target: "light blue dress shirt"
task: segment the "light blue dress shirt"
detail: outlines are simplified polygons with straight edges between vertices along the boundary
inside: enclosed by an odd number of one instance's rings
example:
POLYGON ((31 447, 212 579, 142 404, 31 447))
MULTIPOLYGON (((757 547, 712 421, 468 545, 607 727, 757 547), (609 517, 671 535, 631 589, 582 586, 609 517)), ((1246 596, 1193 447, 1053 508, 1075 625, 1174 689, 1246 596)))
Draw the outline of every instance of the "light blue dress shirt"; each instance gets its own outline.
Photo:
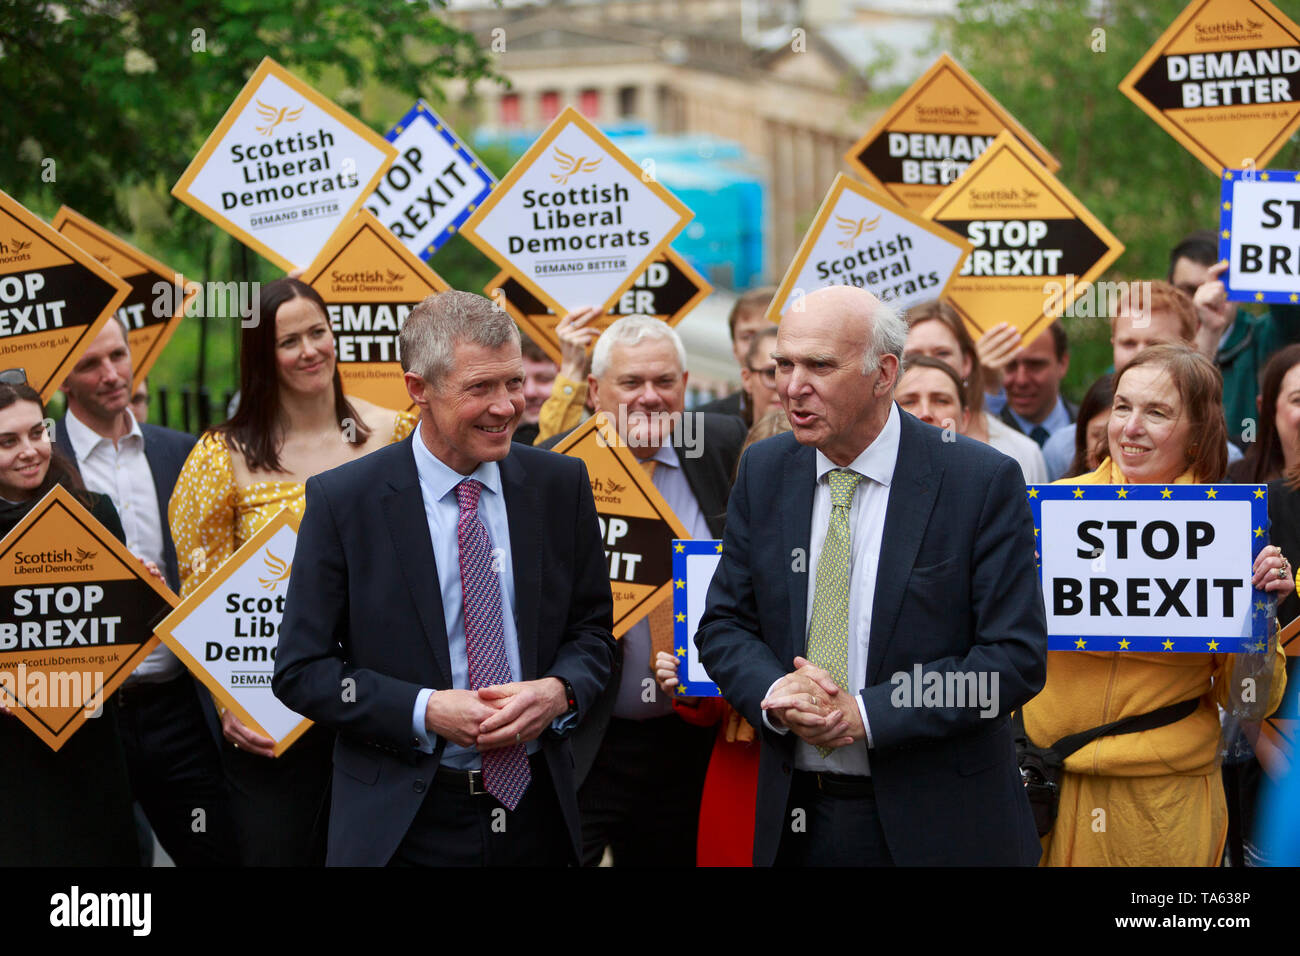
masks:
POLYGON ((1071 424, 1070 416, 1062 398, 1058 394, 1058 400, 1053 408, 1041 423, 1033 423, 1024 418, 1008 407, 1010 414, 1024 434, 1028 436, 1040 424, 1050 435, 1071 424))
MULTIPOLYGON (((493 544, 493 561, 500 574, 504 642, 512 681, 522 680, 508 519, 498 463, 483 462, 468 476, 459 474, 434 456, 425 444, 417 426, 412 445, 435 560, 449 648, 453 688, 470 690, 464 621, 457 526, 460 510, 455 488, 462 481, 472 477, 483 484, 477 510, 493 544)), ((422 752, 433 753, 438 737, 425 728, 425 713, 432 689, 424 688, 417 697, 412 717, 414 735, 422 752)), ((481 753, 447 742, 440 765, 459 770, 481 770, 481 753)), ((525 745, 530 755, 541 747, 536 740, 525 745)))

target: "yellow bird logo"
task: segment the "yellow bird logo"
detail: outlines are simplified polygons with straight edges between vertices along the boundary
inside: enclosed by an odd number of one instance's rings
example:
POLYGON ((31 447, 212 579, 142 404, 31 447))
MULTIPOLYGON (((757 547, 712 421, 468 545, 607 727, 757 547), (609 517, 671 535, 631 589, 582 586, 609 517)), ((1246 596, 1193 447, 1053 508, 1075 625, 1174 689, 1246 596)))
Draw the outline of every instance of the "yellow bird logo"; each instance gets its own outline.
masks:
POLYGON ((841 232, 845 234, 845 238, 837 240, 837 244, 847 249, 853 247, 856 239, 864 233, 874 230, 878 224, 880 216, 869 220, 864 217, 856 220, 846 217, 835 215, 837 226, 841 232))
POLYGON ((396 283, 404 280, 406 274, 397 272, 390 269, 385 269, 387 280, 390 283, 396 283))
POLYGON ((270 578, 258 578, 259 583, 266 589, 275 590, 279 584, 289 577, 291 569, 291 563, 287 563, 267 550, 264 562, 270 578))
POLYGON ((20 252, 32 245, 32 241, 20 241, 16 239, 12 241, 12 248, 14 252, 20 252))
POLYGON ((272 135, 273 130, 282 122, 295 122, 300 116, 304 107, 301 106, 291 111, 286 107, 278 108, 264 103, 260 100, 256 100, 256 110, 266 125, 256 127, 257 131, 268 137, 272 135))
POLYGON ((88 561, 93 559, 97 556, 97 552, 84 550, 80 547, 76 547, 76 561, 81 562, 88 561))
POLYGON ((560 172, 551 174, 551 178, 561 185, 565 185, 571 176, 586 172, 592 172, 598 167, 604 157, 589 160, 585 157, 574 157, 556 147, 555 156, 560 172))

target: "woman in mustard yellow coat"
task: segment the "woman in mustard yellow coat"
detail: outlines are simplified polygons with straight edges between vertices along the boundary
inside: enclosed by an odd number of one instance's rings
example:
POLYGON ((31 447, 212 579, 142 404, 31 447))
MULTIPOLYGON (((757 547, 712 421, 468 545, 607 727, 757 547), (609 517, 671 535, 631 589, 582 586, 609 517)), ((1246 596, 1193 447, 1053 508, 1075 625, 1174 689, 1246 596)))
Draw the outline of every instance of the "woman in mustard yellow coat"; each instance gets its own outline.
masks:
MULTIPOLYGON (((1242 706, 1230 696, 1248 666, 1258 689, 1256 720, 1274 712, 1285 688, 1285 659, 1275 639, 1261 661, 1210 653, 1049 652, 1045 688, 1023 708, 1026 732, 1035 745, 1047 746, 1065 736, 1191 699, 1200 699, 1198 709, 1180 721, 1142 732, 1100 738, 1066 759, 1056 826, 1043 840, 1043 866, 1217 866, 1227 833, 1227 809, 1218 761, 1220 730, 1219 707, 1242 706)), ((1221 480, 1226 470, 1226 430, 1221 404, 1221 377, 1211 363, 1187 347, 1163 345, 1144 349, 1118 373, 1108 432, 1109 455, 1094 473, 1061 482, 1089 484, 1208 483, 1221 480)), ((1253 585, 1282 597, 1296 589, 1289 565, 1276 547, 1264 547, 1254 564, 1253 585)))

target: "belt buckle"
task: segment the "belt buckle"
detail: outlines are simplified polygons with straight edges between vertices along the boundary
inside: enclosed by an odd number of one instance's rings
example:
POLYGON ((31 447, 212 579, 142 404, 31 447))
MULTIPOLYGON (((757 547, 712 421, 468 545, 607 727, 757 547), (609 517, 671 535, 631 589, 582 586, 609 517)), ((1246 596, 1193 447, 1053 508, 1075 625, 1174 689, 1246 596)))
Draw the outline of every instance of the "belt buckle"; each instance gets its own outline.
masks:
POLYGON ((480 795, 485 795, 488 793, 483 786, 483 778, 481 770, 468 770, 469 795, 473 796, 480 795))

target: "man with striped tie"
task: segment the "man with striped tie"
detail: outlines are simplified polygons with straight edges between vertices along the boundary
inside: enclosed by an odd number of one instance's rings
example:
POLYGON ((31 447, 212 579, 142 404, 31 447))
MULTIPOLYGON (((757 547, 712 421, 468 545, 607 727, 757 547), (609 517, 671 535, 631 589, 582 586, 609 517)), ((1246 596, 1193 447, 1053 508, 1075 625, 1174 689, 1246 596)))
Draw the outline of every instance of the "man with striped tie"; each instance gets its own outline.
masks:
POLYGON ((561 865, 577 862, 580 830, 569 735, 608 682, 612 664, 612 601, 598 522, 585 466, 580 461, 510 442, 526 406, 519 334, 511 320, 480 295, 449 291, 420 302, 404 322, 399 347, 408 391, 421 414, 413 437, 309 480, 277 655, 273 690, 286 705, 337 730, 327 861, 330 865, 561 865))
POLYGON ((701 660, 728 700, 762 735, 754 846, 755 865, 1033 864, 1041 853, 1016 761, 1008 714, 1040 690, 1045 677, 1046 625, 1034 560, 1033 522, 1017 463, 988 446, 922 424, 892 401, 908 328, 894 312, 865 290, 836 286, 812 292, 782 318, 775 352, 777 387, 794 430, 752 446, 742 460, 729 503, 723 551, 696 637, 701 660), (992 688, 991 701, 963 693, 977 686, 992 688))

